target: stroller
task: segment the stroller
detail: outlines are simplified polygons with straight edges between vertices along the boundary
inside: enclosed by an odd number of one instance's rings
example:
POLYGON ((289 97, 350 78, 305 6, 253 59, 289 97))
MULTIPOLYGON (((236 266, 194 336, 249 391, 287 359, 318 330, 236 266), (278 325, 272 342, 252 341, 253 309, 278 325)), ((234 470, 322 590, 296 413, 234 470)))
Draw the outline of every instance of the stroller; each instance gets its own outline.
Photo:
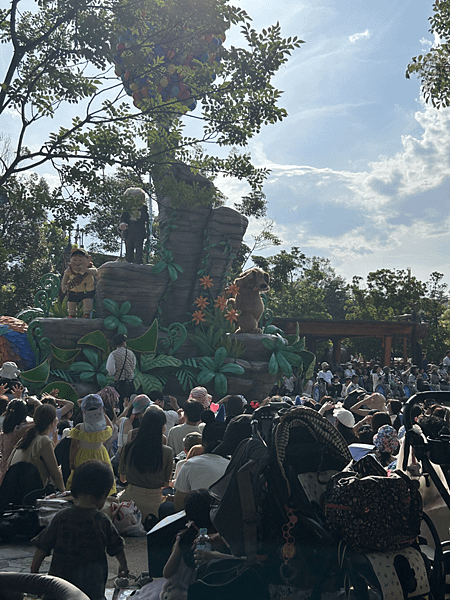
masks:
POLYGON ((346 442, 334 426, 317 412, 307 407, 271 403, 254 411, 252 438, 243 441, 236 451, 223 478, 209 489, 216 501, 211 516, 213 524, 229 545, 234 556, 245 556, 247 564, 262 563, 265 580, 273 598, 288 596, 293 598, 309 596, 311 600, 318 600, 326 592, 337 594, 343 589, 352 587, 358 600, 369 600, 369 590, 382 600, 393 599, 420 598, 431 594, 437 600, 443 600, 439 594, 440 572, 421 551, 419 545, 409 545, 400 549, 386 552, 358 552, 344 546, 327 525, 322 500, 332 477, 343 470, 352 460, 346 442), (380 580, 381 574, 388 582, 380 580))

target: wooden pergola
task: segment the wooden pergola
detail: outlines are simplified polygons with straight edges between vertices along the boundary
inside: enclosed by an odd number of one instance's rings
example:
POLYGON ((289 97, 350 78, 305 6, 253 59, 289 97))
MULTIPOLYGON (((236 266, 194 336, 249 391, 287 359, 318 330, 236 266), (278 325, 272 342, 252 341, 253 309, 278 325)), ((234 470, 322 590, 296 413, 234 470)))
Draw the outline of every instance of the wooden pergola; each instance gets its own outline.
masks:
POLYGON ((427 324, 410 321, 374 321, 311 319, 290 318, 282 318, 274 317, 273 324, 288 334, 295 334, 298 322, 300 335, 305 336, 307 349, 315 353, 317 341, 329 339, 333 342, 333 361, 336 365, 341 363, 341 339, 356 337, 372 337, 381 338, 382 348, 383 365, 390 365, 392 344, 392 337, 395 335, 403 338, 403 352, 405 360, 407 359, 407 339, 411 341, 413 352, 413 362, 421 358, 414 356, 417 341, 425 336, 427 331, 427 324))

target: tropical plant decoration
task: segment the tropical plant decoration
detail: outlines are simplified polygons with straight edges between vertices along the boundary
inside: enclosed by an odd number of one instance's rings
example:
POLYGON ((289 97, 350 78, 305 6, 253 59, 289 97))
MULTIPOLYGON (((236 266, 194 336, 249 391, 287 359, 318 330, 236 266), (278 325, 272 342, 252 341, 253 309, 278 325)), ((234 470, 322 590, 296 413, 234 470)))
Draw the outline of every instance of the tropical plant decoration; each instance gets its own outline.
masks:
POLYGON ((106 386, 108 382, 108 375, 106 369, 106 360, 101 360, 98 353, 93 349, 88 347, 83 349, 83 353, 87 361, 78 361, 71 364, 70 371, 78 374, 80 381, 89 381, 96 382, 101 389, 106 386))
POLYGON ((178 273, 183 273, 183 268, 179 265, 173 262, 173 256, 172 252, 166 249, 161 249, 158 254, 160 259, 152 268, 152 273, 161 273, 166 267, 170 278, 173 281, 177 280, 178 276, 178 273))
POLYGON ((180 367, 182 361, 173 356, 169 355, 151 353, 142 355, 135 371, 134 382, 136 389, 142 388, 142 392, 147 394, 153 390, 163 390, 166 383, 174 367, 180 367))
POLYGON ((106 317, 103 322, 106 329, 113 330, 117 328, 117 334, 127 334, 127 325, 134 326, 138 326, 142 324, 140 317, 128 314, 131 308, 131 304, 129 301, 125 301, 120 307, 114 300, 108 299, 104 299, 103 304, 108 311, 112 313, 112 315, 106 317))
POLYGON ((293 367, 296 367, 303 378, 308 378, 314 368, 316 358, 314 354, 305 350, 305 338, 298 339, 290 346, 288 340, 280 335, 276 335, 276 339, 263 338, 262 343, 267 349, 272 351, 269 363, 269 374, 276 375, 280 374, 290 377, 293 375, 293 367))
POLYGON ((206 275, 200 278, 200 283, 205 291, 195 299, 196 308, 192 314, 192 322, 195 327, 194 332, 189 337, 198 347, 204 356, 213 356, 218 348, 222 347, 226 349, 228 356, 237 358, 242 354, 243 350, 241 343, 226 334, 235 332, 238 313, 229 303, 230 298, 240 292, 234 284, 229 286, 225 292, 215 298, 209 291, 214 284, 210 276, 206 275))
POLYGON ((206 386, 209 383, 213 381, 214 385, 215 395, 220 398, 227 394, 228 384, 226 376, 228 374, 242 375, 245 371, 243 367, 234 363, 224 363, 227 356, 227 351, 224 347, 220 347, 215 351, 214 358, 208 357, 202 357, 200 360, 201 366, 201 370, 197 377, 198 384, 206 386))

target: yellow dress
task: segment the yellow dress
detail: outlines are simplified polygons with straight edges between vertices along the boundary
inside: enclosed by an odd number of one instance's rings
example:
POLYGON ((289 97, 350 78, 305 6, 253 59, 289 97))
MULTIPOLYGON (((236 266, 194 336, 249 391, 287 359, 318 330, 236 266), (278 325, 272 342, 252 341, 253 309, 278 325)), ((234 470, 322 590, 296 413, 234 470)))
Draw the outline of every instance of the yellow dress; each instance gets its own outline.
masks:
MULTIPOLYGON (((75 468, 90 460, 99 460, 111 465, 109 454, 103 444, 106 441, 112 436, 112 430, 109 425, 104 430, 93 432, 88 432, 84 431, 84 424, 83 423, 73 428, 68 435, 73 439, 79 440, 80 446, 75 458, 75 468)), ((66 489, 70 490, 73 474, 72 470, 66 484, 66 489)), ((115 481, 111 489, 109 495, 117 493, 115 481)))

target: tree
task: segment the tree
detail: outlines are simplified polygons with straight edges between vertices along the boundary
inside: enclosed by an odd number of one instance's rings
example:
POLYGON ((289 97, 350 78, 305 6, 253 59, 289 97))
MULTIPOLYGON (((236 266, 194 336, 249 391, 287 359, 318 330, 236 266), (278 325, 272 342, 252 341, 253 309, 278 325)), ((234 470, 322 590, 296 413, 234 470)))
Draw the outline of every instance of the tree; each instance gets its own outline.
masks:
POLYGON ((83 193, 103 170, 115 165, 133 170, 137 177, 179 159, 211 173, 223 172, 248 181, 252 192, 240 202, 243 212, 263 214, 266 206, 261 186, 268 171, 254 168, 248 154, 235 152, 221 159, 190 151, 199 141, 241 147, 265 125, 283 119, 288 113, 278 105, 281 92, 272 86, 271 79, 301 42, 297 37, 283 39, 278 23, 258 33, 250 25, 251 19, 242 9, 229 5, 226 0, 213 0, 207 3, 199 0, 109 0, 99 3, 94 0, 45 0, 37 2, 31 11, 19 12, 19 0, 12 0, 9 9, 0 9, 0 40, 9 46, 11 57, 0 91, 0 115, 12 110, 20 117, 18 133, 10 141, 10 152, 0 156, 0 186, 9 186, 12 177, 50 162, 73 194, 72 202, 61 203, 54 211, 59 220, 73 221, 75 217, 90 212, 83 193), (189 66, 176 61, 177 57, 195 53, 199 40, 213 33, 226 31, 231 26, 239 26, 245 46, 221 50, 220 62, 196 60, 189 66), (166 101, 160 84, 167 67, 167 53, 173 54, 174 73, 184 76, 191 96, 185 101, 166 101), (139 99, 137 111, 131 104, 120 80, 114 75, 112 64, 116 62, 116 72, 124 55, 133 65, 121 75, 125 83, 130 77, 147 78, 147 97, 139 99), (202 116, 190 117, 203 122, 203 131, 198 139, 183 134, 182 118, 186 111, 185 103, 196 100, 202 106, 202 116), (51 126, 56 117, 65 124, 51 132, 36 149, 28 141, 38 127, 40 133, 51 126), (79 106, 79 115, 70 120, 65 119, 65 108, 73 103, 79 106))
POLYGON ((14 315, 28 305, 33 306, 33 298, 39 286, 40 277, 48 272, 61 271, 63 263, 63 253, 67 240, 62 231, 55 223, 47 221, 46 207, 50 207, 60 199, 50 192, 46 181, 34 175, 21 181, 13 177, 10 182, 8 202, 0 205, 0 270, 2 274, 0 290, 0 314, 14 315))
POLYGON ((439 108, 449 106, 450 102, 450 0, 436 0, 433 5, 433 16, 429 18, 430 24, 430 33, 438 36, 439 42, 427 53, 413 58, 411 63, 407 66, 406 77, 409 79, 414 73, 420 78, 422 92, 427 103, 430 101, 434 108, 439 108))

